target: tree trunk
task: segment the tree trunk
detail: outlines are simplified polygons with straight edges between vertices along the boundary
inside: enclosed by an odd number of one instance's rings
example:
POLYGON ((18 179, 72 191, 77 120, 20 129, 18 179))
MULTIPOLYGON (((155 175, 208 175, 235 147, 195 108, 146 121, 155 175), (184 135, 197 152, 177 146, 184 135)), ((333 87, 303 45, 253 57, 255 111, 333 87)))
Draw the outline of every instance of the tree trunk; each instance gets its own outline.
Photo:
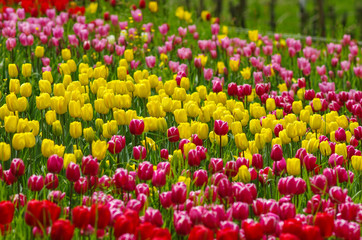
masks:
POLYGON ((222 11, 222 0, 217 0, 216 3, 215 16, 219 18, 220 18, 222 11))
POLYGON ((240 25, 242 28, 246 28, 246 20, 245 16, 247 7, 247 0, 240 0, 239 6, 240 12, 240 25))
POLYGON ((306 10, 306 0, 299 0, 300 19, 300 33, 304 35, 307 34, 308 16, 308 14, 306 10))
POLYGON ((318 4, 319 20, 320 32, 322 37, 325 37, 326 35, 325 21, 324 10, 324 0, 317 0, 318 4))
POLYGON ((271 30, 274 34, 276 26, 275 19, 275 9, 276 1, 278 0, 270 0, 270 24, 271 30))

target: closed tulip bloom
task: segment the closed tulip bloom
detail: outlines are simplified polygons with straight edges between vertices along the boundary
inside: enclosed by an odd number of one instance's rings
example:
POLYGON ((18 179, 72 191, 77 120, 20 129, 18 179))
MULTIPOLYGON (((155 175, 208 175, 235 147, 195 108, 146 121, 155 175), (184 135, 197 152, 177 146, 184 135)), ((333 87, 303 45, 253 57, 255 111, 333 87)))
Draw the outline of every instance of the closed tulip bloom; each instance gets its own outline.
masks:
POLYGON ((11 163, 10 168, 11 173, 16 177, 18 177, 24 175, 25 171, 25 166, 23 160, 19 158, 14 158, 11 163))
POLYGON ((355 169, 357 171, 362 171, 362 156, 359 156, 355 155, 353 156, 352 156, 351 160, 353 169, 355 169))
POLYGON ((332 236, 334 224, 334 216, 328 213, 317 213, 315 217, 314 225, 315 224, 320 229, 321 233, 321 235, 325 238, 332 236))
POLYGON ((75 227, 80 229, 84 229, 88 226, 89 222, 90 214, 90 210, 87 208, 89 207, 81 206, 77 206, 72 209, 72 220, 75 227))
POLYGON ((14 149, 20 151, 18 150, 22 150, 24 149, 26 145, 25 138, 23 133, 17 133, 13 135, 12 142, 12 146, 14 149))
POLYGON ((117 154, 121 152, 125 146, 126 142, 125 137, 123 136, 118 135, 114 135, 108 143, 108 150, 113 154, 117 154))
POLYGON ((287 160, 287 173, 291 175, 294 175, 295 176, 300 174, 301 170, 300 164, 300 160, 297 158, 290 158, 288 159, 287 160))
POLYGON ((26 97, 30 97, 32 93, 32 85, 29 83, 23 83, 20 87, 20 92, 21 96, 26 97))
POLYGON ((45 187, 50 190, 52 189, 56 189, 59 185, 59 180, 57 175, 52 173, 47 173, 46 177, 45 178, 45 187))
POLYGON ((142 160, 146 158, 147 154, 146 148, 142 146, 137 146, 133 147, 133 155, 134 159, 138 160, 142 160))
POLYGON ((84 156, 82 159, 82 173, 87 176, 96 176, 98 173, 99 168, 99 164, 96 158, 94 158, 90 155, 88 156, 84 156))
POLYGON ((321 115, 317 114, 313 114, 315 115, 310 116, 309 123, 310 127, 314 130, 320 129, 321 127, 322 122, 321 115))
POLYGON ((47 163, 47 168, 49 172, 59 174, 63 167, 63 158, 58 156, 54 154, 49 157, 47 163))
POLYGON ((55 221, 52 226, 51 228, 50 237, 53 240, 71 240, 73 237, 74 231, 74 227, 69 220, 68 220, 58 219, 60 220, 55 221))
POLYGON ((3 225, 7 225, 11 223, 13 219, 14 215, 15 208, 13 203, 9 201, 1 201, 0 204, 0 213, 2 217, 0 220, 0 224, 3 225))
POLYGON ((33 175, 29 177, 28 182, 28 188, 32 191, 37 191, 37 192, 41 191, 44 186, 44 181, 43 176, 42 176, 33 175))
POLYGON ((225 135, 227 134, 229 129, 228 124, 227 122, 220 120, 215 120, 214 125, 214 130, 215 134, 219 135, 220 136, 225 135))
POLYGON ((175 127, 170 127, 167 132, 167 136, 170 142, 175 142, 179 141, 180 138, 179 129, 175 127))
POLYGON ((12 78, 16 78, 18 75, 18 70, 16 65, 14 64, 10 64, 8 65, 8 69, 9 77, 12 78))
POLYGON ((22 65, 22 73, 23 77, 25 77, 26 78, 31 76, 32 69, 32 65, 30 63, 26 63, 22 65))
POLYGON ((239 167, 237 175, 239 180, 244 183, 249 183, 251 180, 251 175, 247 166, 243 165, 239 167))
POLYGON ((124 56, 127 61, 127 62, 131 62, 134 58, 133 50, 131 49, 126 49, 124 53, 124 56))
POLYGON ((62 49, 61 54, 64 61, 66 61, 70 59, 71 57, 71 53, 69 49, 62 49))
POLYGON ((345 143, 338 143, 340 144, 336 144, 335 147, 335 153, 339 155, 342 155, 344 159, 347 159, 347 148, 345 143))
POLYGON ((80 177, 80 170, 79 165, 75 164, 77 163, 70 162, 66 170, 66 177, 69 181, 74 182, 78 181, 80 177))
POLYGON ((249 208, 247 203, 239 202, 234 202, 231 207, 232 211, 232 217, 235 219, 240 221, 241 220, 247 219, 249 215, 249 208))
POLYGON ((283 151, 281 146, 277 144, 273 146, 271 151, 271 155, 270 156, 273 161, 280 161, 283 157, 283 151))
POLYGON ((92 143, 95 137, 95 133, 92 127, 88 127, 90 128, 84 128, 83 130, 83 134, 84 138, 88 143, 92 143))
POLYGON ((80 118, 82 116, 81 107, 80 101, 76 101, 72 100, 69 103, 69 115, 70 113, 71 117, 76 118, 80 118))
POLYGON ((272 98, 268 98, 266 101, 266 108, 270 113, 270 111, 274 111, 276 107, 275 100, 272 98))
POLYGON ((145 161, 141 163, 140 164, 138 168, 138 175, 139 179, 144 181, 151 180, 153 175, 153 166, 150 162, 146 161, 145 161))
POLYGON ((72 138, 79 138, 82 134, 82 127, 81 122, 73 121, 75 122, 70 123, 70 127, 69 132, 72 138))
POLYGON ((107 143, 106 141, 97 140, 92 142, 92 153, 93 157, 97 158, 98 160, 102 160, 104 159, 108 148, 107 143))
POLYGON ((200 158, 196 149, 191 149, 188 153, 187 155, 188 163, 191 167, 198 166, 199 166, 201 161, 200 162, 200 158))
POLYGON ((104 229, 105 228, 109 225, 111 218, 111 214, 108 205, 97 204, 93 204, 91 207, 90 214, 90 225, 94 227, 96 226, 100 229, 104 229))
POLYGON ((35 50, 35 56, 38 58, 42 58, 44 55, 44 47, 40 46, 37 46, 35 50))
POLYGON ((144 121, 141 119, 134 119, 132 120, 131 120, 129 125, 129 129, 131 133, 131 134, 136 135, 141 135, 143 133, 145 125, 144 127, 144 121))
POLYGON ((152 185, 156 187, 163 187, 166 183, 166 173, 164 169, 158 169, 153 172, 152 181, 152 185))
POLYGON ((183 182, 179 182, 172 185, 171 198, 171 199, 174 204, 181 204, 185 203, 186 199, 187 189, 186 184, 183 182))
POLYGON ((81 109, 81 116, 84 121, 91 121, 93 118, 93 109, 92 105, 88 103, 89 104, 84 104, 84 105, 81 109))
POLYGON ((346 133, 344 129, 340 127, 335 131, 335 140, 339 142, 343 142, 346 141, 346 133))
POLYGON ((328 142, 329 141, 323 141, 321 142, 319 147, 322 155, 325 156, 329 156, 332 152, 331 148, 328 142))
POLYGON ((10 144, 8 144, 4 142, 0 142, 0 160, 2 161, 6 161, 10 159, 11 151, 10 144))
POLYGON ((17 130, 18 121, 18 117, 16 116, 6 116, 4 120, 5 126, 5 131, 9 133, 15 133, 17 130))
POLYGON ((235 143, 238 149, 242 150, 240 151, 244 151, 249 147, 249 143, 246 137, 245 133, 239 133, 241 134, 237 134, 233 137, 235 138, 235 143))

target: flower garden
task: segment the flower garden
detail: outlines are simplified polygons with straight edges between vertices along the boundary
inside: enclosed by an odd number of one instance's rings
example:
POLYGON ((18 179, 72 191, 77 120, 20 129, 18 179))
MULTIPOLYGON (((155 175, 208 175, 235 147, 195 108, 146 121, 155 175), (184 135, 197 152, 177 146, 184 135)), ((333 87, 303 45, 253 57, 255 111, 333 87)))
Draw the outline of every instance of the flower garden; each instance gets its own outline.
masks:
POLYGON ((0 17, 0 77, 0 226, 2 239, 106 239, 133 240, 188 239, 192 240, 227 239, 253 240, 264 239, 360 239, 362 219, 362 121, 362 50, 357 41, 346 35, 336 42, 320 42, 308 37, 302 39, 284 38, 282 34, 264 35, 255 30, 243 34, 225 25, 207 11, 197 14, 182 7, 175 8, 171 20, 165 17, 166 7, 155 1, 105 1, 76 3, 65 0, 24 0, 4 3, 0 17))

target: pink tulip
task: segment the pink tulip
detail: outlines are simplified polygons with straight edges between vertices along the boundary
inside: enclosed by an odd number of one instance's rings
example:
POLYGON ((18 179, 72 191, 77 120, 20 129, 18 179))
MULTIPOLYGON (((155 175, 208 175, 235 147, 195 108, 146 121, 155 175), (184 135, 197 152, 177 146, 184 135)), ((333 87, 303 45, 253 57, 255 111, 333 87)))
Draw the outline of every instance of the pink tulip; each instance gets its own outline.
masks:
POLYGON ((153 166, 150 162, 146 161, 140 163, 138 167, 138 175, 139 179, 144 181, 151 180, 154 172, 153 167, 153 166))
POLYGON ((57 175, 52 173, 48 173, 45 178, 45 187, 48 189, 55 189, 57 188, 59 184, 59 180, 57 175))
POLYGON ((63 158, 58 156, 59 155, 54 154, 49 157, 47 163, 47 168, 49 172, 57 174, 62 170, 63 166, 63 158))
POLYGON ((121 152, 124 148, 126 143, 125 137, 120 135, 114 135, 108 143, 108 151, 113 154, 117 154, 121 152))
POLYGON ((133 147, 133 155, 134 159, 138 160, 142 160, 146 158, 147 153, 146 148, 140 145, 138 146, 133 147))
POLYGON ((163 208, 167 209, 168 208, 172 205, 172 199, 171 201, 172 197, 171 199, 172 194, 171 191, 167 191, 169 192, 162 192, 159 197, 160 197, 160 202, 163 208))
POLYGON ((185 213, 187 212, 175 212, 174 215, 174 222, 175 230, 178 235, 180 235, 184 236, 189 234, 191 230, 192 224, 192 223, 189 216, 185 213))
MULTIPOLYGON (((20 176, 24 175, 25 171, 25 166, 23 160, 19 158, 14 158, 11 162, 10 167, 10 171, 12 175, 16 177, 20 177, 20 176)), ((0 166, 0 168, 2 174, 2 169, 0 166)))
POLYGON ((39 175, 40 176, 34 175, 33 175, 29 177, 28 182, 28 187, 31 191, 35 191, 37 192, 41 191, 44 186, 44 180, 43 176, 39 175))
POLYGON ((186 184, 183 182, 179 182, 172 185, 171 198, 171 199, 174 204, 182 204, 186 201, 186 197, 187 191, 186 184))
POLYGON ((149 57, 145 57, 146 64, 148 68, 153 68, 155 65, 156 61, 156 57, 154 56, 147 56, 149 57))

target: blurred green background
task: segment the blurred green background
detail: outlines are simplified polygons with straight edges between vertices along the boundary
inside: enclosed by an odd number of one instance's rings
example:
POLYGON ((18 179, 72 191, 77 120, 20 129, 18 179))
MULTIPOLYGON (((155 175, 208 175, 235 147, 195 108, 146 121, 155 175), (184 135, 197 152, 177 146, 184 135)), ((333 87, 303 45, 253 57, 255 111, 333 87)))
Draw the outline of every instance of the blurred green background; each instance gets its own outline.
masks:
POLYGON ((245 28, 258 29, 263 32, 271 31, 271 32, 300 34, 307 35, 331 37, 336 38, 340 38, 346 33, 359 40, 362 40, 362 0, 197 0, 170 0, 170 6, 178 6, 183 5, 187 9, 197 14, 200 13, 201 9, 205 9, 211 12, 213 16, 218 16, 218 4, 221 4, 220 20, 222 24, 227 24, 233 26, 239 26, 244 25, 245 28), (271 14, 272 4, 274 4, 274 30, 271 22, 271 14), (324 16, 324 34, 321 26, 320 17, 321 12, 324 16), (305 6, 304 14, 302 14, 300 4, 304 2, 305 6), (240 18, 244 16, 244 24, 241 24, 240 18), (302 15, 305 19, 302 25, 302 15), (322 4, 322 13, 319 4, 322 4))

